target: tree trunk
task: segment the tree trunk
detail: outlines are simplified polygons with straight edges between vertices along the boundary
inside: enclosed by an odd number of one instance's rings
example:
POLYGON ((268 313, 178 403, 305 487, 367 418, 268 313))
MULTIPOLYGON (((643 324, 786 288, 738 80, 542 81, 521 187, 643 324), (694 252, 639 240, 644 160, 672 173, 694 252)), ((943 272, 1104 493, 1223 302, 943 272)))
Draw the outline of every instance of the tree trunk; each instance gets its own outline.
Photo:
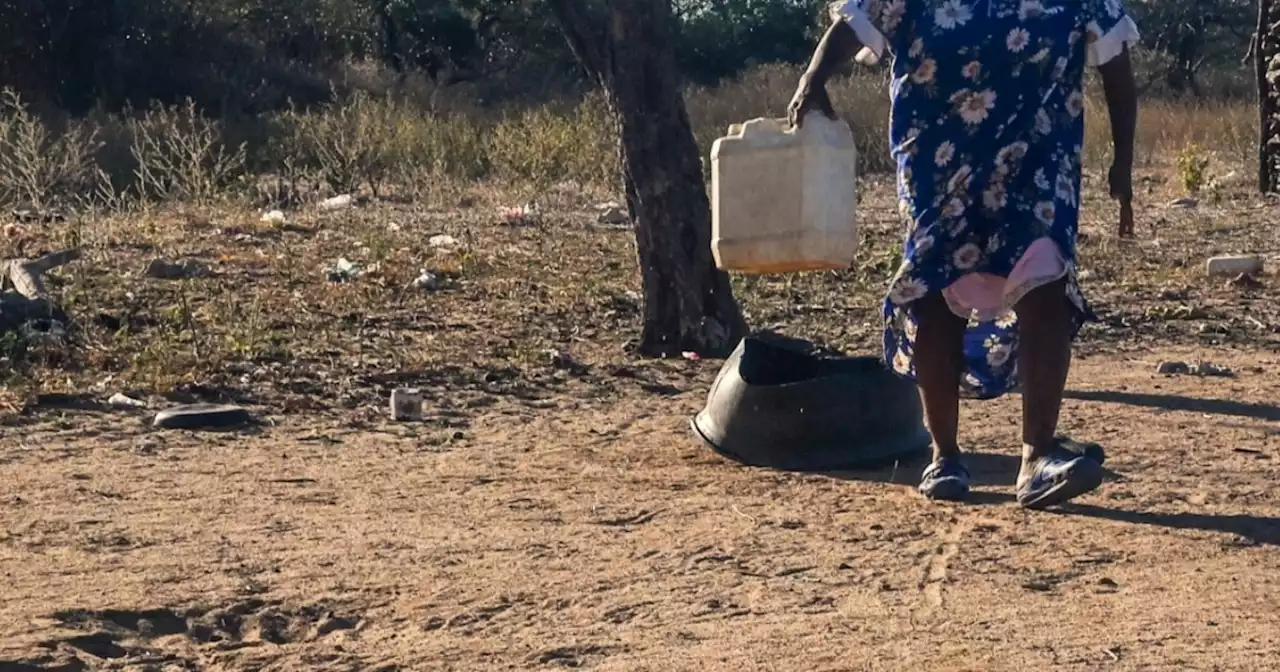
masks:
POLYGON ((636 231, 644 300, 644 320, 640 351, 647 356, 670 356, 687 350, 712 357, 726 355, 746 332, 746 324, 731 291, 728 276, 715 267, 711 250, 711 217, 699 151, 690 126, 672 46, 674 21, 670 0, 549 0, 563 33, 583 66, 604 87, 619 130, 624 192, 636 231))
POLYGON ((1255 35, 1254 55, 1257 85, 1257 98, 1259 113, 1258 176, 1258 187, 1260 192, 1269 193, 1277 190, 1276 177, 1275 146, 1272 142, 1277 125, 1276 94, 1268 76, 1269 62, 1272 56, 1276 54, 1278 35, 1273 35, 1270 30, 1271 16, 1270 10, 1272 0, 1259 0, 1258 20, 1255 35))

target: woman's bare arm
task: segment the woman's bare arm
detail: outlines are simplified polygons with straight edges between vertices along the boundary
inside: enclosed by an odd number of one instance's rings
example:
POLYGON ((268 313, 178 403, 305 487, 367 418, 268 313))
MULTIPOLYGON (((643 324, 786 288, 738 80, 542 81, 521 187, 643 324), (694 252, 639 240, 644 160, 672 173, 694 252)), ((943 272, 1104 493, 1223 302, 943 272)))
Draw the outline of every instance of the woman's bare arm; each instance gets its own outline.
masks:
POLYGON ((1131 175, 1134 161, 1134 149, 1138 109, 1137 88, 1127 45, 1119 55, 1099 67, 1109 114, 1114 148, 1113 172, 1119 174, 1112 177, 1112 196, 1123 201, 1132 197, 1131 175))
POLYGON ((799 126, 809 112, 817 110, 833 120, 836 116, 825 87, 826 83, 833 74, 857 53, 862 46, 853 29, 842 19, 837 17, 816 48, 805 72, 800 79, 797 89, 788 107, 788 117, 792 125, 799 126))
POLYGON ((824 35, 811 58, 805 76, 818 84, 825 84, 830 76, 856 55, 863 45, 859 41, 855 32, 843 19, 837 18, 824 35))

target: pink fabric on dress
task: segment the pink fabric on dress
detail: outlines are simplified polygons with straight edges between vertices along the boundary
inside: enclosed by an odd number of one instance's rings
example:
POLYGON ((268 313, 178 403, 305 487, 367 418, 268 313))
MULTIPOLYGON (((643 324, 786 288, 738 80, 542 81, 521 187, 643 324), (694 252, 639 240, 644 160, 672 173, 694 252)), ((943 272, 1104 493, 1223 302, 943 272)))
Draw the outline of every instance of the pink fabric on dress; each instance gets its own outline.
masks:
POLYGON ((968 318, 975 313, 979 321, 995 320, 1012 309, 1021 298, 1034 289, 1062 278, 1066 272, 1066 264, 1056 244, 1048 236, 1034 241, 1015 265, 1008 278, 984 273, 972 273, 962 277, 944 290, 943 294, 949 306, 957 315, 968 318))

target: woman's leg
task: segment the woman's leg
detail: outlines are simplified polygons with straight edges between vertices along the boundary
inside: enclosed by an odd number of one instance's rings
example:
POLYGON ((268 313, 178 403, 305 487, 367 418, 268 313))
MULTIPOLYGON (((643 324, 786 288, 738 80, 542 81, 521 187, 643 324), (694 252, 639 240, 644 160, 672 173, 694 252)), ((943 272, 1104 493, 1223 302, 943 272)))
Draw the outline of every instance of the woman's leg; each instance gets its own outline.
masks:
POLYGON ((1064 390, 1070 368, 1073 308, 1066 296, 1066 279, 1031 290, 1016 306, 1019 341, 1017 368, 1023 400, 1023 456, 1024 468, 1053 450, 1064 390))
POLYGON ((1073 333, 1073 308, 1066 296, 1065 279, 1030 292, 1017 306, 1019 337, 1018 372, 1023 398, 1023 459, 1018 481, 1018 501, 1024 507, 1036 509, 1063 503, 1075 497, 1095 489, 1101 484, 1103 471, 1100 462, 1092 456, 1068 451, 1058 446, 1055 437, 1071 356, 1071 340, 1073 333))
POLYGON ((963 338, 967 321, 953 313, 941 294, 933 294, 918 301, 914 308, 914 314, 917 321, 917 335, 914 347, 914 354, 917 382, 928 428, 933 438, 934 460, 957 457, 959 453, 958 437, 959 390, 963 366, 963 338))

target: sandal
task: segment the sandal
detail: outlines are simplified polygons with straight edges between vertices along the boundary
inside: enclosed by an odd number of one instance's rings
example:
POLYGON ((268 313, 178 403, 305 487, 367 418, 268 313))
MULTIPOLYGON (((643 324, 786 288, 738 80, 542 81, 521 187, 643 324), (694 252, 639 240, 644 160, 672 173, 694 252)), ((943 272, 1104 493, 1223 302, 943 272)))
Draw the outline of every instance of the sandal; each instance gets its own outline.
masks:
POLYGON ((1105 451, 1101 445, 1095 443, 1078 441, 1065 436, 1060 435, 1054 438, 1059 446, 1074 453, 1088 457, 1095 461, 1100 465, 1104 464, 1106 460, 1106 456, 1105 451))
POLYGON ((928 499, 946 501, 959 501, 965 499, 969 495, 971 477, 968 471, 957 458, 942 458, 927 466, 922 474, 919 490, 922 495, 928 499))
POLYGON ((1089 444, 1060 440, 1057 447, 1047 455, 1040 458, 1034 463, 1030 478, 1019 482, 1017 489, 1017 501, 1024 508, 1037 510, 1064 503, 1074 498, 1097 489, 1102 484, 1103 472, 1101 460, 1091 454, 1105 459, 1100 447, 1091 450, 1089 444))

